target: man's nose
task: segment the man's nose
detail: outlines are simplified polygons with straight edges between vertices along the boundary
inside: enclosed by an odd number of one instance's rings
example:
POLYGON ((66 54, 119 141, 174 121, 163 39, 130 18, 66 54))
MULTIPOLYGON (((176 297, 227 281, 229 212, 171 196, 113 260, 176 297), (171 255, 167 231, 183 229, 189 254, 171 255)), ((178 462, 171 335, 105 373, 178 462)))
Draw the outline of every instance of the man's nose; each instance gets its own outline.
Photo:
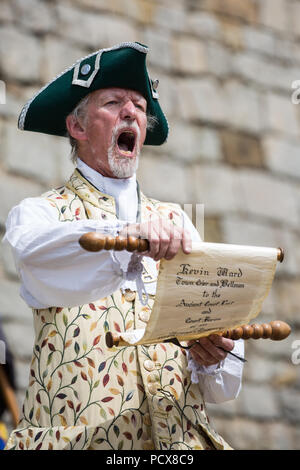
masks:
POLYGON ((129 100, 122 106, 120 114, 121 119, 128 120, 134 120, 136 117, 136 110, 135 106, 131 100, 129 100))

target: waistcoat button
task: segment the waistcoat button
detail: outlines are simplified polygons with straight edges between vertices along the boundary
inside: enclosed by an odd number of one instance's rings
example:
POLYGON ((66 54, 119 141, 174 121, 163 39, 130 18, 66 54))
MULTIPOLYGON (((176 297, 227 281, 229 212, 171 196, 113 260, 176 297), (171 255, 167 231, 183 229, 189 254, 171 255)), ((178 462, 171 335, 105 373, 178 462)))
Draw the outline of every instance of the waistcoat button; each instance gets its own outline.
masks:
POLYGON ((153 361, 149 360, 145 360, 143 364, 144 368, 148 371, 153 371, 155 369, 155 365, 153 361))
POLYGON ((151 372, 147 377, 147 381, 148 383, 152 383, 159 382, 159 376, 157 372, 151 372))
POLYGON ((159 383, 155 382, 156 383, 150 383, 148 387, 148 390, 151 395, 155 395, 160 387, 159 383))
POLYGON ((150 312, 148 311, 141 311, 139 314, 139 319, 144 322, 147 323, 149 320, 150 316, 150 312))
POLYGON ((135 300, 136 296, 136 292, 129 290, 131 289, 126 289, 125 292, 124 296, 126 301, 129 302, 133 302, 135 300))

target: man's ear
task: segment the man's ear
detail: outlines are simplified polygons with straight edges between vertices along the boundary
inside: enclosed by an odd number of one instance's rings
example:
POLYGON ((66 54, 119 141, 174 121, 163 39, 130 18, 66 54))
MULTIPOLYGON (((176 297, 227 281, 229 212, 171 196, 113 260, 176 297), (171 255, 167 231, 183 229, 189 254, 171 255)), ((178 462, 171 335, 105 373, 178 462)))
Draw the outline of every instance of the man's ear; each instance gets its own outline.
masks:
POLYGON ((74 139, 84 141, 82 140, 87 140, 85 129, 76 117, 72 115, 68 115, 66 119, 66 126, 69 133, 74 139))

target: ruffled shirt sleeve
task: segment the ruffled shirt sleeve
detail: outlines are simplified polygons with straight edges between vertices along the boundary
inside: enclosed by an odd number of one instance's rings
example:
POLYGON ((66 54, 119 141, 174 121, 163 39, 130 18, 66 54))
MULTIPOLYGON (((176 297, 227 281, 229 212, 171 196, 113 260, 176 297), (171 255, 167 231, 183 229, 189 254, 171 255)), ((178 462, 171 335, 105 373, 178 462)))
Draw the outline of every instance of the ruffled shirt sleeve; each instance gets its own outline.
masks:
MULTIPOLYGON (((242 384, 243 362, 228 354, 226 358, 218 364, 210 366, 201 366, 195 362, 189 353, 188 356, 188 368, 191 372, 191 379, 193 383, 198 383, 205 401, 209 403, 219 403, 232 400, 238 396, 241 389, 242 384)), ((240 357, 244 357, 244 340, 237 340, 235 344, 233 352, 240 357)))
POLYGON ((46 308, 54 306, 67 307, 88 303, 109 295, 122 286, 124 279, 124 273, 120 266, 128 264, 131 254, 125 251, 119 254, 117 260, 115 252, 109 251, 103 251, 96 253, 89 252, 81 248, 78 242, 80 236, 89 231, 98 231, 116 236, 119 230, 123 228, 125 223, 119 220, 108 223, 97 220, 81 220, 69 222, 58 222, 55 209, 44 198, 27 198, 11 210, 8 216, 6 226, 6 232, 3 242, 11 245, 17 269, 21 279, 20 295, 31 308, 46 308))

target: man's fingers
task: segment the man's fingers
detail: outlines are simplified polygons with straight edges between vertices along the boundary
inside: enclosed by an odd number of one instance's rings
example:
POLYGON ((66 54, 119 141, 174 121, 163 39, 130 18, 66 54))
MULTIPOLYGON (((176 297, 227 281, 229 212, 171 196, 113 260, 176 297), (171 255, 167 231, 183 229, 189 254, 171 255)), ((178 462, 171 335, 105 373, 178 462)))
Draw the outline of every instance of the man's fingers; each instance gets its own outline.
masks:
POLYGON ((198 354, 198 356, 208 364, 215 364, 225 359, 227 354, 226 352, 221 349, 216 345, 207 337, 203 338, 200 338, 194 345, 191 349, 191 354, 194 350, 194 354, 198 354))
POLYGON ((150 216, 150 220, 148 222, 140 224, 139 228, 140 232, 138 236, 148 239, 149 243, 149 251, 141 253, 152 258, 157 261, 163 258, 170 260, 177 254, 180 248, 187 254, 191 252, 192 244, 190 235, 188 231, 183 231, 181 227, 176 226, 171 222, 160 217, 150 216))
POLYGON ((190 233, 188 230, 184 230, 183 232, 182 243, 182 249, 185 254, 190 254, 192 249, 192 241, 190 233))
POLYGON ((231 339, 222 337, 222 336, 215 334, 211 335, 210 334, 209 338, 216 346, 224 348, 227 351, 231 351, 233 348, 234 350, 234 341, 231 339))
POLYGON ((219 359, 217 359, 210 354, 201 344, 197 343, 196 342, 190 350, 190 352, 194 360, 202 365, 206 366, 215 364, 219 362, 219 359))

